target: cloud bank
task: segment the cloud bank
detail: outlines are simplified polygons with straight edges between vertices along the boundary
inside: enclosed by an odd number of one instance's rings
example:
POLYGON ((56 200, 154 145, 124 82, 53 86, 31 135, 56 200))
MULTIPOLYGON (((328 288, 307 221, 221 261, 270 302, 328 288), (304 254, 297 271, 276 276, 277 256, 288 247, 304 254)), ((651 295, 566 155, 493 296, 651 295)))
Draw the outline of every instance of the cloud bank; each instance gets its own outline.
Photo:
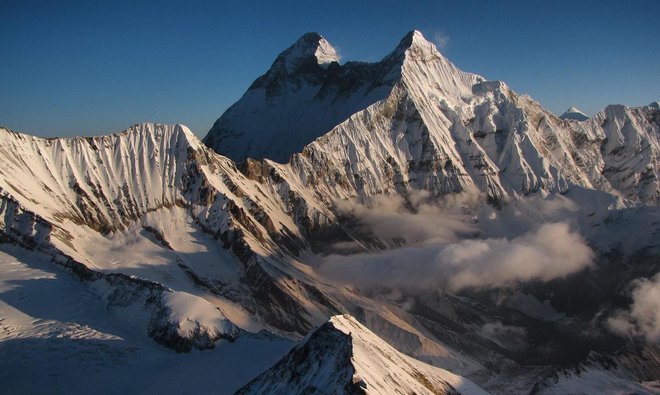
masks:
POLYGON ((403 239, 406 246, 383 251, 350 255, 331 255, 323 258, 317 270, 326 277, 363 288, 402 288, 416 290, 446 289, 454 292, 468 288, 487 288, 512 286, 521 282, 533 280, 547 281, 563 277, 581 270, 592 264, 593 253, 581 236, 570 228, 568 222, 555 222, 538 225, 514 238, 474 238, 479 232, 474 216, 469 214, 479 203, 474 197, 456 196, 442 200, 438 203, 431 203, 428 194, 418 193, 410 196, 405 200, 399 197, 377 198, 367 206, 352 207, 352 211, 364 227, 386 243, 403 239))
POLYGON ((634 281, 632 294, 633 302, 629 309, 625 311, 621 310, 608 320, 608 325, 610 329, 619 334, 626 336, 638 336, 643 337, 650 342, 660 342, 660 272, 652 279, 642 279, 634 281))
POLYGON ((404 241, 408 245, 431 244, 446 243, 456 241, 460 237, 474 233, 478 230, 474 225, 474 221, 470 216, 463 212, 462 207, 470 203, 472 198, 467 195, 442 199, 436 203, 430 203, 431 195, 425 191, 417 191, 412 193, 405 199, 399 195, 374 197, 364 205, 344 205, 359 221, 363 230, 369 232, 386 244, 391 245, 400 244, 396 241, 404 241))

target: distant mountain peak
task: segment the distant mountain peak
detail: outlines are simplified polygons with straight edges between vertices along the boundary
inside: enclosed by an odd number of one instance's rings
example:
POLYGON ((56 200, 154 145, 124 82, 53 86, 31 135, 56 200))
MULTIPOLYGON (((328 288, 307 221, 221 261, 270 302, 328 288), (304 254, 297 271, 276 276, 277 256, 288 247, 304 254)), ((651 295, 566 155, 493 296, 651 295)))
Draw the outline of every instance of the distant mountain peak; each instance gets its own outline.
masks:
POLYGON ((408 47, 413 46, 424 46, 431 44, 423 35, 420 31, 416 30, 409 31, 402 39, 401 43, 408 46, 408 47))
POLYGON ((428 97, 429 89, 435 90, 434 95, 460 104, 463 97, 471 96, 473 84, 485 81, 482 77, 461 71, 447 59, 416 29, 405 35, 394 50, 377 63, 349 62, 342 65, 335 63, 339 58, 334 48, 319 33, 307 33, 279 55, 269 70, 252 84, 244 96, 219 118, 204 139, 206 145, 236 161, 241 161, 249 157, 257 159, 267 158, 283 163, 315 139, 328 132, 354 114, 389 96, 394 86, 400 83, 408 89, 415 90, 419 96, 428 97))
POLYGON ((403 37, 396 48, 393 54, 400 55, 413 52, 417 55, 421 55, 425 59, 430 57, 435 58, 440 57, 441 55, 436 46, 425 38, 421 32, 417 30, 412 30, 403 37))
POLYGON ((565 120, 571 120, 584 121, 588 119, 589 119, 589 117, 577 108, 575 106, 571 106, 567 111, 562 114, 559 118, 565 120))
POLYGON ((293 73, 307 64, 311 59, 321 66, 326 66, 333 62, 339 62, 339 57, 334 47, 322 36, 318 33, 314 32, 310 32, 303 35, 293 44, 279 55, 274 64, 283 66, 288 73, 293 73))
POLYGON ((420 31, 416 30, 411 30, 402 38, 400 43, 399 46, 409 47, 414 44, 418 44, 422 43, 427 42, 423 35, 420 31))

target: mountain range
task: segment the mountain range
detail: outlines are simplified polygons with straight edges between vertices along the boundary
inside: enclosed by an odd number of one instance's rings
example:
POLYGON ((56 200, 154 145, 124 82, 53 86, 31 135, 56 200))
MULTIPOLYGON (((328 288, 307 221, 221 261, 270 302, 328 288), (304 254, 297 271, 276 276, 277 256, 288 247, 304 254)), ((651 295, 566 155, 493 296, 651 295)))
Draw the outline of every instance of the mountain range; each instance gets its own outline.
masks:
MULTIPOLYGON (((121 133, 100 137, 43 139, 0 128, 0 238, 2 249, 0 288, 2 356, 28 360, 31 353, 47 355, 36 361, 4 369, 9 390, 49 388, 48 380, 28 382, 31 373, 50 368, 48 353, 73 353, 60 374, 62 386, 74 381, 81 353, 103 352, 99 368, 88 376, 115 374, 121 365, 133 366, 131 379, 150 383, 145 392, 175 388, 153 372, 189 362, 190 370, 209 369, 208 358, 224 358, 245 369, 242 376, 221 367, 221 383, 200 374, 193 384, 202 392, 277 393, 514 393, 619 392, 654 393, 660 379, 660 303, 657 298, 660 245, 660 109, 655 105, 633 108, 613 104, 592 117, 556 116, 528 96, 515 94, 506 84, 459 70, 417 31, 411 31, 379 63, 340 62, 335 48, 317 33, 305 34, 282 54, 216 122, 202 142, 185 125, 138 124, 121 133), (52 314, 32 301, 38 292, 56 299, 82 294, 80 314, 59 306, 52 314), (52 344, 63 337, 77 346, 58 348, 52 344)), ((117 382, 108 393, 130 383, 117 382)))

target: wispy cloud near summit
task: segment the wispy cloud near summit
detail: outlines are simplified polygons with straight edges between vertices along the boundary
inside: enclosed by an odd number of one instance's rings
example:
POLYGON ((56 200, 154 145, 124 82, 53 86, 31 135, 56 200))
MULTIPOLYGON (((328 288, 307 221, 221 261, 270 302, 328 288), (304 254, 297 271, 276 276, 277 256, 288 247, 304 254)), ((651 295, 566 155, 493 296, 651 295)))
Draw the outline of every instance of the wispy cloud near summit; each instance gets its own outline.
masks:
POLYGON ((446 49, 449 44, 450 40, 450 36, 441 32, 434 32, 432 36, 432 40, 440 50, 446 49))

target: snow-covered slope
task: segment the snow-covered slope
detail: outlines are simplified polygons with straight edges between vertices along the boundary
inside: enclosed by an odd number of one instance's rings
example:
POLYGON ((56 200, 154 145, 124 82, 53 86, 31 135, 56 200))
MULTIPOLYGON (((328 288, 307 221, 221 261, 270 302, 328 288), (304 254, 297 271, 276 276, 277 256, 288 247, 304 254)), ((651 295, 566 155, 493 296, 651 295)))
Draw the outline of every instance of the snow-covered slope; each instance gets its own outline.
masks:
MULTIPOLYGON (((460 71, 418 32, 408 33, 394 51, 380 62, 369 66, 387 76, 384 84, 381 77, 352 81, 351 86, 386 86, 379 96, 352 107, 341 117, 328 118, 328 124, 338 124, 333 128, 319 128, 288 111, 281 111, 278 106, 291 105, 299 111, 322 112, 313 119, 322 119, 354 98, 332 96, 332 103, 322 103, 325 112, 314 110, 317 98, 303 105, 289 97, 299 91, 286 85, 289 79, 271 71, 266 78, 280 88, 282 92, 259 105, 248 104, 245 98, 255 94, 254 87, 218 121, 204 141, 219 152, 242 160, 247 156, 268 157, 280 162, 309 142, 301 154, 294 154, 290 161, 291 169, 307 188, 321 188, 321 194, 342 197, 406 192, 415 189, 426 189, 440 195, 452 192, 478 190, 497 200, 519 197, 534 193, 564 192, 573 185, 599 189, 635 200, 655 204, 660 196, 658 190, 659 123, 658 110, 651 107, 631 108, 612 105, 586 122, 576 123, 561 120, 528 97, 518 95, 500 81, 485 81, 482 77, 460 71), (236 153, 234 144, 241 147, 264 143, 257 151, 236 153), (297 142, 284 152, 276 141, 297 142), (238 108, 249 108, 250 112, 239 112, 238 108), (278 125, 286 125, 286 132, 278 125)), ((279 166, 265 162, 280 173, 289 171, 279 166)))
POLYGON ((110 305, 98 294, 95 282, 81 281, 53 263, 48 255, 5 243, 0 246, 0 366, 0 380, 3 393, 87 393, 92 389, 97 394, 138 393, 209 393, 229 395, 281 358, 293 346, 292 342, 265 336, 243 336, 232 342, 220 340, 216 348, 202 352, 178 353, 160 346, 148 337, 142 326, 147 306, 134 305, 130 306, 110 305))
POLYGON ((584 121, 588 119, 589 119, 589 117, 581 111, 575 107, 570 107, 569 109, 562 114, 559 118, 563 120, 569 120, 584 121))
POLYGON ((279 362, 237 392, 239 394, 301 394, 316 393, 339 394, 389 394, 404 393, 427 394, 485 394, 488 393, 467 379, 408 357, 397 351, 352 317, 347 315, 333 317, 326 323, 313 332, 305 342, 295 348, 279 362))
MULTIPOLYGON (((278 162, 286 162, 292 154, 302 151, 305 145, 327 132, 353 114, 388 96, 394 84, 400 80, 402 64, 410 47, 419 45, 420 48, 430 45, 423 40, 418 32, 411 32, 404 38, 396 49, 377 63, 349 62, 340 66, 334 49, 325 39, 316 33, 305 34, 288 49, 278 56, 268 72, 253 83, 243 97, 221 116, 203 141, 218 152, 240 162, 248 157, 259 159, 268 158, 278 162)), ((468 93, 475 77, 466 74, 456 79, 452 71, 459 72, 445 59, 437 53, 437 66, 450 70, 437 70, 440 84, 448 90, 468 93)), ((417 55, 422 63, 436 59, 425 58, 425 51, 419 51, 417 55)))
MULTIPOLYGON (((210 151, 183 125, 141 124, 119 134, 95 138, 42 139, 0 129, 0 182, 3 235, 13 241, 44 250, 94 279, 119 273, 129 282, 134 278, 146 279, 166 291, 182 292, 180 297, 163 296, 163 306, 179 306, 179 311, 162 310, 155 319, 169 322, 173 316, 194 324, 187 330, 181 325, 173 332, 150 331, 156 340, 177 333, 198 337, 208 327, 187 314, 190 306, 209 313, 216 308, 246 329, 274 328, 287 332, 303 334, 333 310, 333 304, 311 284, 306 268, 292 258, 285 266, 277 256, 294 256, 305 244, 294 222, 275 197, 265 195, 260 186, 240 173, 231 161, 210 151)), ((212 315, 201 314, 216 322, 212 315)))
MULTIPOLYGON (((496 200, 527 195, 531 193, 564 192, 572 184, 605 190, 636 200, 652 203, 658 202, 658 178, 659 128, 656 111, 647 107, 636 109, 611 106, 584 125, 564 123, 529 98, 518 96, 501 82, 477 82, 472 87, 472 95, 466 96, 459 83, 451 92, 438 88, 446 86, 444 73, 433 73, 428 70, 441 70, 442 59, 425 63, 410 55, 404 64, 402 80, 387 98, 352 116, 332 131, 308 146, 302 155, 292 160, 292 165, 315 171, 317 179, 325 169, 334 169, 340 184, 347 185, 351 195, 424 189, 440 194, 461 191, 480 190, 496 200)), ((411 51, 418 50, 430 57, 434 57, 435 49, 430 46, 420 49, 412 46, 411 51)), ((451 80, 459 80, 460 73, 451 80)))
POLYGON ((189 154, 200 147, 191 131, 184 126, 178 125, 173 126, 142 124, 122 133, 97 138, 43 139, 16 133, 4 129, 0 130, 0 153, 3 159, 1 172, 3 192, 21 199, 26 209, 43 214, 45 219, 65 223, 83 224, 103 233, 108 233, 126 227, 128 223, 151 211, 180 204, 185 198, 185 192, 192 192, 187 177, 189 154))

